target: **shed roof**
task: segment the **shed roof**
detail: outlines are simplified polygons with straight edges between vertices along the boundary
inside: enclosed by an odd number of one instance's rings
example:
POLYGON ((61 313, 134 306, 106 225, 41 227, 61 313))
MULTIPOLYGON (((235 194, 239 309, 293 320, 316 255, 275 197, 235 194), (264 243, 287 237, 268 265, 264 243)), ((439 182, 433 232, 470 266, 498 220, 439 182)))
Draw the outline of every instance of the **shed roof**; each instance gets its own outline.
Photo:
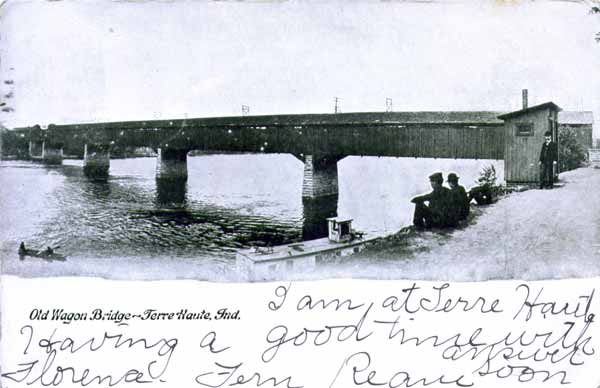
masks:
POLYGON ((500 115, 497 117, 503 120, 509 119, 515 117, 535 111, 542 109, 552 108, 559 111, 562 109, 552 102, 548 102, 541 104, 516 111, 500 115))
POLYGON ((593 124, 594 120, 593 119, 593 111, 563 111, 558 114, 558 120, 560 124, 593 124))

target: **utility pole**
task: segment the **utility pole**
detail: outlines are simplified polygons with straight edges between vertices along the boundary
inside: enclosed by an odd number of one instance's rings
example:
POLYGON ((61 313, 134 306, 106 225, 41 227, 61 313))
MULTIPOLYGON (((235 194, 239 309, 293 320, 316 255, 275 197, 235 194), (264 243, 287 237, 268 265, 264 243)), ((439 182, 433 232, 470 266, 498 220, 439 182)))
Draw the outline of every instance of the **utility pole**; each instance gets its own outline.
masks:
POLYGON ((392 98, 386 98, 386 112, 393 112, 393 103, 392 98))
POLYGON ((341 109, 339 105, 340 98, 336 97, 334 97, 334 114, 341 113, 341 109))
POLYGON ((241 107, 242 111, 242 115, 248 115, 250 111, 250 107, 247 105, 242 105, 241 107))

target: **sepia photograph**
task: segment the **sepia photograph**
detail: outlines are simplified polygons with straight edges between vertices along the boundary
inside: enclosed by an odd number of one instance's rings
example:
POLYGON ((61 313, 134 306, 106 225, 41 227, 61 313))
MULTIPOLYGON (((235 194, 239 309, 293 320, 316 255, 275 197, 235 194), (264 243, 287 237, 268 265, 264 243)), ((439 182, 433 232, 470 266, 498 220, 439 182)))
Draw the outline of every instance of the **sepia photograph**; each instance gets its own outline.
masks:
POLYGON ((600 116, 600 3, 593 1, 244 1, 5 1, 1 3, 0 30, 0 273, 24 278, 87 277, 122 280, 161 280, 190 279, 214 282, 250 282, 335 279, 401 279, 472 282, 494 280, 546 280, 600 276, 600 144, 597 120, 600 116))
POLYGON ((107 387, 155 383, 163 387, 361 388, 442 387, 529 388, 600 387, 596 288, 600 278, 600 0, 246 0, 0 0, 0 387, 107 387))

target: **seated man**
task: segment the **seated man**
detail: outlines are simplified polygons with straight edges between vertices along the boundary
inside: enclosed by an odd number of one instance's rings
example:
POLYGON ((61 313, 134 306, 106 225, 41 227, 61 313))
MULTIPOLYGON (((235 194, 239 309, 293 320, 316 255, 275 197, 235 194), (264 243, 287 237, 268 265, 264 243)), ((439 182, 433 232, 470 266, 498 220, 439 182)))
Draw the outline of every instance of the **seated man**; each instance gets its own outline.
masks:
POLYGON ((410 201, 416 204, 413 220, 414 225, 419 229, 426 228, 456 226, 456 219, 452 216, 451 205, 451 194, 449 189, 442 186, 443 180, 442 173, 433 173, 429 178, 433 191, 427 194, 415 197, 410 201))
POLYGON ((459 177, 454 173, 450 173, 447 179, 450 189, 452 196, 452 212, 455 216, 457 220, 464 220, 468 217, 470 210, 470 200, 466 192, 465 188, 458 183, 459 177))

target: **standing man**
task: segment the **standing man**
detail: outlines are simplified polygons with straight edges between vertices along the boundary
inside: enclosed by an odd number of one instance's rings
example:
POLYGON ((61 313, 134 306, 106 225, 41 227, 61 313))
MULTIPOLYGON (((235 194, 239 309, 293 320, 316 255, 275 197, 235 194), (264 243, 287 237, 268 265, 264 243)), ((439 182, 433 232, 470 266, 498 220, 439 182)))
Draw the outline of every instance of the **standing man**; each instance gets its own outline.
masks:
POLYGON ((450 189, 443 187, 443 178, 442 173, 437 172, 429 176, 430 183, 433 191, 427 194, 415 197, 410 201, 415 204, 415 210, 413 220, 414 225, 418 229, 422 229, 436 227, 445 227, 452 226, 456 223, 451 214, 451 196, 450 189))
POLYGON ((557 165, 558 157, 558 149, 556 143, 552 141, 552 133, 548 131, 544 134, 545 140, 542 146, 539 159, 540 173, 540 189, 546 188, 553 189, 554 173, 554 166, 557 165))
POLYGON ((470 211, 470 200, 466 192, 465 188, 458 183, 459 177, 454 173, 449 173, 447 180, 449 185, 452 198, 451 204, 452 206, 452 212, 458 221, 467 219, 470 211))

